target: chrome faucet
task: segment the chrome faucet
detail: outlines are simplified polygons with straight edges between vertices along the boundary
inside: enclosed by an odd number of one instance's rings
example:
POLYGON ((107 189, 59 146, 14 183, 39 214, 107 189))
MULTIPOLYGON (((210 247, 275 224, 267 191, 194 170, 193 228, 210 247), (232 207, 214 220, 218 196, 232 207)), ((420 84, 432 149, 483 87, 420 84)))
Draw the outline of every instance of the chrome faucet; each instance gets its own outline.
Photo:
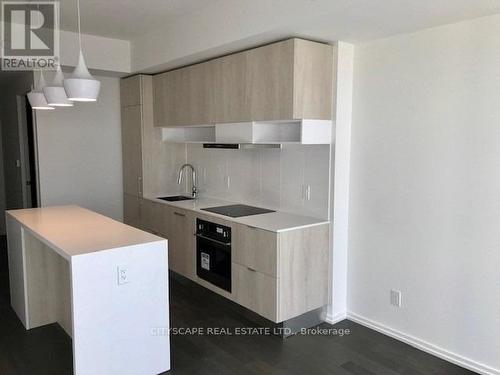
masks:
POLYGON ((182 181, 183 171, 186 168, 190 168, 192 172, 192 198, 196 198, 197 196, 196 177, 196 172, 194 167, 190 164, 186 164, 182 165, 179 171, 178 180, 178 184, 180 185, 182 181))

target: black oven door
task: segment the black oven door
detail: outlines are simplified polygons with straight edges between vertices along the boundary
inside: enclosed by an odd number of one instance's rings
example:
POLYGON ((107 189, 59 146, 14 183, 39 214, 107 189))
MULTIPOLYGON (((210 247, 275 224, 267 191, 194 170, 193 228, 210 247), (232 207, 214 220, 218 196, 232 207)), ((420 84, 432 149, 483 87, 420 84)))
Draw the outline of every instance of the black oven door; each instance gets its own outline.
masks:
POLYGON ((212 239, 199 234, 197 234, 197 276, 231 293, 231 244, 212 239))

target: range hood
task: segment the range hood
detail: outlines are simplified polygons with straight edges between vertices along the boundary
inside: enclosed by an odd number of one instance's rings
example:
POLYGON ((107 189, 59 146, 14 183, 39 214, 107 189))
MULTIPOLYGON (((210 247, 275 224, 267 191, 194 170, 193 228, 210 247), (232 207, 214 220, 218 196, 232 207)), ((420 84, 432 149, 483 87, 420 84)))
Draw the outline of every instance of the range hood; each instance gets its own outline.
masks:
POLYGON ((163 141, 171 143, 201 143, 206 148, 237 149, 252 148, 280 148, 282 144, 330 144, 332 140, 332 120, 311 120, 303 119, 301 120, 290 120, 211 124, 204 125, 163 128, 163 141))
POLYGON ((281 149, 283 144, 260 144, 238 143, 204 143, 202 148, 211 149, 231 149, 235 150, 244 149, 281 149))

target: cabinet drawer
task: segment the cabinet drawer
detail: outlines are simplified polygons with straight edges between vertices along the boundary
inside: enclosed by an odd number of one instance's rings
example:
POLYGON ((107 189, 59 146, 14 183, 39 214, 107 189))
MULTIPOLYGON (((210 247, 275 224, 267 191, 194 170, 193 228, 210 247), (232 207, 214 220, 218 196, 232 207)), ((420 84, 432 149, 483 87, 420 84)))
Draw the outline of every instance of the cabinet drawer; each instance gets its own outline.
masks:
POLYGON ((233 236, 233 262, 237 263, 273 277, 277 277, 278 271, 278 234, 245 225, 235 225, 233 236))
POLYGON ((278 280, 275 278, 240 265, 233 262, 232 267, 232 284, 234 301, 256 313, 272 321, 277 322, 277 298, 278 280))

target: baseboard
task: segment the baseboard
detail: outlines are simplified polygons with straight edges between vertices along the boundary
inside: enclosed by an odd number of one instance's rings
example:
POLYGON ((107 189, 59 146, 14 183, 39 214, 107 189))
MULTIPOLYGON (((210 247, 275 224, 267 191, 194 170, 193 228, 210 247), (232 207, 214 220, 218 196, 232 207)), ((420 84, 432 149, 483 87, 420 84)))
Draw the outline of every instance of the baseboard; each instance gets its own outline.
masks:
POLYGON ((456 354, 436 346, 428 342, 422 340, 415 337, 393 329, 364 317, 348 311, 347 315, 347 319, 403 342, 416 348, 440 358, 467 369, 483 375, 500 375, 500 370, 492 368, 462 356, 456 354))
POLYGON ((338 313, 334 315, 330 314, 327 314, 324 321, 330 324, 335 324, 348 318, 345 312, 343 313, 338 313))

